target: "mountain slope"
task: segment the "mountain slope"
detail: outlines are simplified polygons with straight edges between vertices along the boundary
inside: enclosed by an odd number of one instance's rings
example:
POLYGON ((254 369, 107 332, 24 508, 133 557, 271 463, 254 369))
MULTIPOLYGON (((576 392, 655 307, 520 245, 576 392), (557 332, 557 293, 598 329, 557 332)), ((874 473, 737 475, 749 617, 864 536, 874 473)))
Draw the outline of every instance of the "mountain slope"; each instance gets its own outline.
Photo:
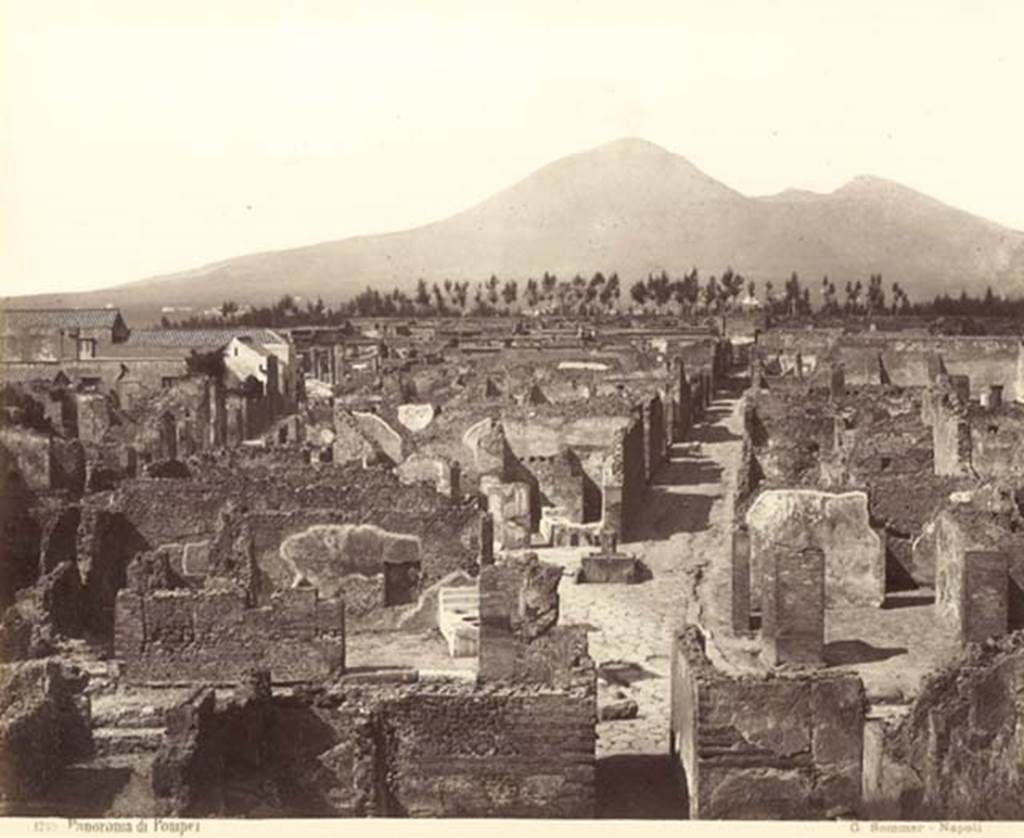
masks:
POLYGON ((176 274, 156 277, 97 292, 21 298, 11 305, 120 305, 134 321, 155 318, 161 306, 210 306, 228 298, 243 302, 268 302, 284 292, 336 302, 369 285, 411 288, 420 276, 430 281, 450 279, 523 278, 550 270, 558 275, 618 271, 627 283, 651 270, 685 271, 696 264, 705 275, 730 266, 755 279, 781 281, 793 270, 815 283, 826 272, 838 285, 880 271, 888 283, 897 279, 915 300, 941 292, 982 291, 989 284, 1001 292, 1024 293, 1024 235, 955 209, 892 182, 862 175, 829 195, 791 189, 770 197, 748 198, 705 175, 684 158, 640 139, 625 139, 558 160, 488 200, 443 221, 400 232, 333 241, 295 249, 244 256, 176 274))

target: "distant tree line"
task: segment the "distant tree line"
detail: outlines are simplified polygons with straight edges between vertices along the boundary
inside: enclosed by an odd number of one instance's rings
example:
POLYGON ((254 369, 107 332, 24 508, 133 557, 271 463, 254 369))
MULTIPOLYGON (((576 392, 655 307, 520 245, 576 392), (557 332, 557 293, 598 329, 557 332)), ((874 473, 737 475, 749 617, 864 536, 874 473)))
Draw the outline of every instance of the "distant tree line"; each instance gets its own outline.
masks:
POLYGON ((983 297, 975 298, 963 291, 958 298, 942 294, 927 302, 914 303, 897 281, 886 288, 881 274, 871 274, 867 282, 847 281, 841 290, 827 275, 818 283, 804 284, 795 271, 778 289, 771 280, 764 282, 760 299, 756 282, 728 267, 719 277, 713 274, 702 280, 696 267, 676 278, 661 270, 632 283, 625 294, 618 274, 597 272, 588 279, 579 274, 564 280, 550 273, 521 282, 514 279, 500 280, 496 275, 478 282, 444 280, 430 284, 420 278, 412 295, 398 288, 383 292, 370 287, 332 308, 319 299, 302 304, 287 293, 272 305, 242 308, 236 302, 225 300, 215 314, 196 315, 177 321, 161 318, 164 328, 196 328, 216 326, 287 327, 308 325, 342 326, 352 317, 484 317, 535 314, 575 317, 611 316, 625 309, 651 314, 672 314, 684 317, 715 315, 745 306, 760 306, 775 316, 844 318, 895 315, 926 317, 1024 317, 1024 299, 1009 299, 994 295, 991 286, 983 297))
POLYGON ((271 305, 243 307, 233 300, 226 300, 218 308, 216 314, 193 315, 179 320, 172 320, 165 316, 161 318, 161 327, 183 329, 234 326, 265 328, 284 327, 307 325, 344 326, 351 315, 342 307, 334 309, 324 304, 322 297, 303 306, 290 294, 285 294, 271 305))

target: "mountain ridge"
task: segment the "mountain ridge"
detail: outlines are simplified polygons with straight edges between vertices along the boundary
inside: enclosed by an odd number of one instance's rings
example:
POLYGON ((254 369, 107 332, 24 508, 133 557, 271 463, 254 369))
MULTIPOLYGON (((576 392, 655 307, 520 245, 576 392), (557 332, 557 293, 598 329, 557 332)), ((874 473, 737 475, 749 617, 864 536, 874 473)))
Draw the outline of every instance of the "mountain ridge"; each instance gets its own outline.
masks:
POLYGON ((362 235, 285 249, 252 253, 94 291, 12 298, 7 305, 115 305, 155 321, 162 306, 203 308, 231 298, 241 303, 265 303, 287 292, 306 298, 320 296, 331 305, 368 286, 412 288, 418 280, 482 280, 494 273, 503 278, 523 279, 550 271, 559 275, 617 271, 627 284, 651 271, 682 272, 697 265, 705 276, 730 266, 759 282, 783 280, 793 269, 815 282, 823 273, 840 283, 882 273, 887 282, 897 279, 913 299, 929 299, 937 293, 981 292, 990 284, 1002 293, 1024 294, 1024 233, 954 208, 892 180, 859 174, 829 194, 789 188, 770 196, 748 197, 704 173, 688 159, 641 138, 623 138, 555 160, 495 194, 438 221, 389 233, 362 235))

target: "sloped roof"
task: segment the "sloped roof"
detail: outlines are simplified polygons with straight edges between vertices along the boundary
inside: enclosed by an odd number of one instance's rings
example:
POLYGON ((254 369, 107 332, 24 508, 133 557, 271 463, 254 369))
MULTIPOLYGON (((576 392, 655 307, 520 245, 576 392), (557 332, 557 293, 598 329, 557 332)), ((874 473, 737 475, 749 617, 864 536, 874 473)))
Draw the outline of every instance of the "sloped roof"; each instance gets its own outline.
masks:
POLYGON ((131 334, 128 344, 140 347, 187 349, 214 349, 228 344, 235 336, 255 345, 276 344, 286 343, 286 339, 273 330, 262 328, 235 328, 233 329, 162 329, 134 330, 131 334))
POLYGON ((120 315, 120 310, 113 308, 68 308, 64 309, 8 309, 0 310, 0 328, 7 330, 17 330, 37 328, 82 329, 113 328, 120 315))

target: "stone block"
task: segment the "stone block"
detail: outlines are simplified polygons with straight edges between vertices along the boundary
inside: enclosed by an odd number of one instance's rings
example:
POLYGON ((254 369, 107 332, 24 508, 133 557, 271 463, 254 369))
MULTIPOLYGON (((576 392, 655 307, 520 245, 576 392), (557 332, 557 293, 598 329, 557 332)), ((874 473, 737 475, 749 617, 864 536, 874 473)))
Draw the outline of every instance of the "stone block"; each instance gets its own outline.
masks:
POLYGON ((579 581, 585 583, 604 583, 633 584, 640 581, 640 566, 639 561, 636 557, 624 555, 608 555, 598 554, 583 557, 581 561, 581 570, 579 581))

